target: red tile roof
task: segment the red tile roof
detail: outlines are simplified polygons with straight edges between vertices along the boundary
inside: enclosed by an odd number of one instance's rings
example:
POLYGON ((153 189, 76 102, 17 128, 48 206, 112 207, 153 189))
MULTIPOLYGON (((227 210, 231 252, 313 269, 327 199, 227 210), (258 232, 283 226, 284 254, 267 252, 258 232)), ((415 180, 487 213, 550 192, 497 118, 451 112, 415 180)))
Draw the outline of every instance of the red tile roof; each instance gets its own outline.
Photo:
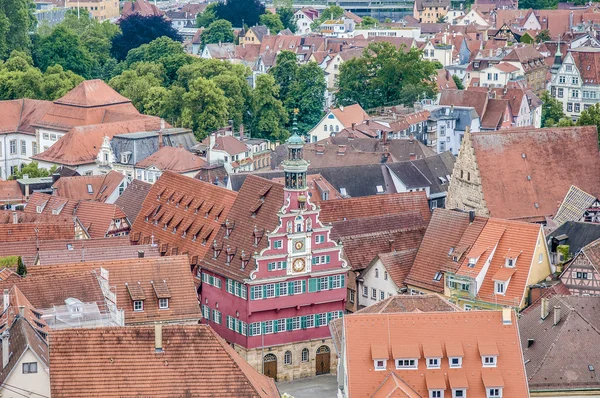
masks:
POLYGON ((87 247, 84 246, 80 249, 67 249, 39 251, 36 257, 36 265, 42 266, 60 264, 86 262, 92 262, 138 258, 141 254, 145 258, 156 257, 160 256, 158 246, 147 245, 121 246, 113 247, 109 250, 103 247, 87 247))
POLYGON ((217 236, 221 225, 225 220, 238 194, 232 191, 188 177, 171 172, 165 172, 151 188, 133 225, 131 234, 134 241, 147 244, 153 242, 160 245, 160 251, 167 254, 184 253, 201 258, 210 249, 212 241, 217 236), (174 234, 173 228, 177 228, 174 234))
POLYGON ((389 388, 389 377, 395 377, 403 381, 403 385, 412 389, 415 393, 395 393, 397 397, 416 396, 429 396, 428 388, 442 388, 447 396, 452 396, 451 386, 463 386, 466 380, 469 396, 482 397, 486 396, 485 385, 490 383, 497 387, 502 378, 503 396, 512 397, 529 397, 528 388, 515 315, 511 313, 511 324, 503 324, 502 312, 484 311, 461 312, 421 313, 417 312, 397 314, 355 314, 345 318, 344 327, 348 384, 348 395, 354 397, 389 396, 379 394, 378 389, 389 388), (458 344, 462 345, 464 353, 461 369, 450 369, 446 353, 441 361, 441 370, 427 369, 423 355, 435 347, 445 353, 448 345, 454 346, 458 344), (419 351, 418 370, 400 370, 395 368, 394 354, 400 343, 404 346, 410 346, 419 351), (481 341, 496 343, 499 350, 497 368, 483 368, 478 346, 481 341), (386 371, 375 371, 371 350, 372 344, 383 348, 387 362, 386 371))
MULTIPOLYGON (((600 157, 595 126, 551 128, 540 129, 524 128, 485 133, 470 134, 471 143, 473 147, 481 180, 481 184, 486 205, 491 216, 499 218, 520 218, 549 216, 555 214, 564 195, 573 184, 596 197, 600 197, 600 174, 596 172, 600 167, 600 157), (571 155, 577 153, 576 158, 571 155)), ((453 195, 450 188, 449 196, 453 195)))
POLYGON ((358 124, 370 118, 368 115, 359 104, 354 104, 352 105, 346 106, 332 109, 331 111, 345 128, 350 127, 354 123, 358 124))
POLYGON ((178 173, 183 173, 197 171, 208 165, 206 161, 182 147, 164 146, 151 155, 136 164, 135 167, 146 168, 154 166, 163 171, 170 171, 178 173))
POLYGON ((137 1, 124 3, 121 13, 121 17, 124 18, 134 14, 138 14, 142 16, 159 16, 164 15, 164 12, 160 10, 157 6, 145 0, 135 0, 137 1))
POLYGON ((204 325, 164 325, 162 329, 162 350, 158 353, 155 348, 155 326, 141 326, 120 328, 71 329, 52 332, 49 338, 52 349, 50 353, 50 375, 51 393, 53 397, 151 396, 156 397, 191 396, 204 397, 253 397, 276 398, 280 396, 273 380, 258 373, 236 352, 209 327, 204 325))
POLYGON ((74 223, 71 216, 67 217, 57 216, 50 216, 38 214, 27 214, 22 212, 0 211, 0 242, 16 242, 28 240, 47 240, 70 239, 75 237, 75 232, 74 223), (13 223, 13 217, 14 213, 18 219, 18 223, 13 223))
POLYGON ((453 257, 458 256, 460 261, 462 255, 473 245, 488 219, 476 216, 473 222, 469 222, 469 214, 445 209, 435 209, 424 236, 410 271, 405 280, 406 284, 436 292, 444 293, 443 277, 440 281, 433 280, 437 273, 446 271, 455 272, 460 266, 459 262, 453 261, 453 257))
POLYGON ((247 146, 236 138, 229 135, 221 136, 215 138, 215 143, 212 149, 226 152, 230 155, 236 155, 248 151, 247 146))
POLYGON ((21 191, 19 183, 15 180, 10 180, 8 181, 0 181, 0 202, 13 203, 20 203, 25 199, 21 191))
POLYGON ((134 179, 122 193, 114 203, 121 208, 131 223, 134 223, 142 207, 143 203, 151 188, 153 185, 137 179, 134 179))
POLYGON ((385 267, 395 284, 399 287, 404 286, 405 279, 409 272, 413 264, 413 262, 417 252, 417 248, 400 251, 395 251, 388 253, 381 253, 377 256, 385 267))
POLYGON ((75 200, 91 200, 103 202, 118 188, 126 177, 121 173, 112 170, 105 175, 87 176, 61 177, 53 186, 54 195, 75 200), (91 186, 91 193, 89 187, 89 186, 91 186))
POLYGON ((66 273, 79 273, 95 271, 97 277, 102 278, 101 268, 105 270, 108 276, 108 284, 114 287, 117 308, 124 310, 126 325, 156 322, 188 322, 197 323, 201 316, 196 291, 187 256, 167 256, 169 257, 140 258, 93 262, 84 262, 34 267, 29 267, 27 279, 31 277, 38 278, 51 278, 53 274, 66 273), (165 281, 171 295, 168 309, 159 309, 158 298, 152 285, 165 281), (130 293, 131 286, 144 293, 143 311, 134 311, 132 297, 130 293))
POLYGON ((26 134, 35 135, 35 128, 31 125, 41 120, 52 104, 50 101, 46 101, 27 99, 1 101, 2 107, 0 121, 0 134, 17 132, 26 134))

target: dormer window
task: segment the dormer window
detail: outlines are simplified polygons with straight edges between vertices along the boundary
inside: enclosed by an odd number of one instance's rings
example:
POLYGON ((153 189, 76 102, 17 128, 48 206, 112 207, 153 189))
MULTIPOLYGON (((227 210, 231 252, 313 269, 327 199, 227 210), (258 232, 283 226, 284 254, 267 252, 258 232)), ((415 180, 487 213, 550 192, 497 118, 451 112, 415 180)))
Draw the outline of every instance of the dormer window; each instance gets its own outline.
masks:
POLYGON ((487 389, 487 398, 501 398, 502 396, 502 388, 491 388, 487 389))
POLYGON ((466 390, 464 389, 453 389, 452 392, 452 398, 465 398, 466 396, 466 390))
POLYGON ((436 389, 437 390, 429 390, 430 394, 429 395, 430 398, 444 398, 444 390, 440 390, 436 389))
POLYGON ((506 286, 505 282, 495 281, 495 294, 497 294, 504 295, 505 293, 506 286))
POLYGON ((160 298, 159 301, 159 309, 168 309, 169 307, 169 299, 167 298, 160 298))
POLYGON ((482 356, 482 366, 487 367, 496 367, 497 363, 497 357, 495 356, 482 356))
POLYGON ((461 368, 462 366, 462 357, 449 357, 449 364, 450 368, 461 368))
POLYGON ((374 369, 378 371, 381 370, 386 370, 387 366, 387 360, 383 359, 377 359, 375 360, 374 361, 374 369))
POLYGON ((139 312, 143 311, 143 306, 144 308, 143 301, 141 300, 137 300, 133 302, 133 305, 134 311, 139 312))
POLYGON ((441 358, 427 358, 427 368, 430 369, 439 369, 440 367, 441 362, 441 358))
POLYGON ((36 208, 36 212, 39 214, 40 213, 42 213, 43 207, 41 206, 37 206, 36 208))
POLYGON ((396 359, 395 363, 396 365, 396 369, 418 369, 418 359, 416 358, 413 358, 409 359, 396 359))
POLYGON ((511 268, 513 268, 514 267, 516 263, 516 259, 512 258, 506 258, 505 266, 511 268))
POLYGON ((470 257, 472 258, 469 258, 468 266, 472 268, 474 267, 477 262, 478 258, 470 257))

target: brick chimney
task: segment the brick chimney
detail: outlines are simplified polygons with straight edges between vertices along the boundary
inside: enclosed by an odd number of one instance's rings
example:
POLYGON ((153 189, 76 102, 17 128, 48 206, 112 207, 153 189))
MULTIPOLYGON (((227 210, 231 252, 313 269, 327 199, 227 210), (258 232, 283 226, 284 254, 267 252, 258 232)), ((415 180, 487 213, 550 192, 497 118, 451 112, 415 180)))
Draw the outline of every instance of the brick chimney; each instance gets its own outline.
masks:
POLYGON ((245 125, 241 124, 239 130, 239 140, 242 141, 243 141, 244 137, 244 126, 245 125))
POLYGON ((3 296, 3 311, 5 311, 8 307, 10 303, 9 289, 4 289, 3 296))
POLYGON ((161 119, 160 126, 160 128, 158 136, 158 147, 159 149, 163 147, 163 131, 165 128, 165 123, 164 119, 161 119))
POLYGON ((2 342, 2 369, 6 368, 8 364, 9 360, 10 353, 9 350, 9 339, 10 335, 7 329, 1 336, 2 342))

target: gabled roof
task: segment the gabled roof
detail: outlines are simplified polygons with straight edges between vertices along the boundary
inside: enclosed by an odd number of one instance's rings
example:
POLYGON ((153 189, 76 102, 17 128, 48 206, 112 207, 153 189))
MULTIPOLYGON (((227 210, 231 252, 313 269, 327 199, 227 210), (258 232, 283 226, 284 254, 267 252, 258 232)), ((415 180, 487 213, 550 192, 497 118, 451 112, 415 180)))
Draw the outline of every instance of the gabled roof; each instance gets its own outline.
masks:
POLYGON ((418 249, 416 246, 415 248, 401 251, 394 251, 387 253, 380 253, 377 257, 388 272, 392 280, 398 287, 403 288, 405 279, 411 268, 418 249))
POLYGON ((81 249, 45 251, 40 251, 36 257, 37 265, 50 265, 82 262, 87 261, 102 261, 126 259, 138 258, 141 252, 144 257, 159 257, 160 254, 157 246, 147 245, 136 245, 134 246, 125 246, 115 247, 108 250, 102 247, 94 247, 90 248, 82 247, 81 249))
POLYGON ((169 256, 167 257, 139 258, 93 262, 95 261, 35 267, 29 267, 27 279, 31 277, 40 279, 49 278, 56 274, 65 273, 81 274, 86 272, 93 273, 100 278, 104 275, 108 275, 108 285, 114 288, 117 308, 124 309, 125 325, 156 322, 196 322, 201 319, 201 315, 194 283, 187 256, 169 256), (152 285, 162 282, 166 283, 171 296, 168 309, 159 309, 158 298, 152 285), (133 302, 136 298, 132 298, 130 287, 134 287, 144 293, 143 311, 134 311, 133 302), (101 269, 107 271, 102 274, 101 269))
POLYGON ((582 219, 586 209, 590 207, 594 202, 598 200, 597 197, 586 192, 573 185, 569 189, 556 214, 552 220, 559 226, 568 221, 578 221, 582 219))
POLYGON ((151 188, 153 185, 137 179, 134 179, 122 193, 115 202, 115 203, 125 214, 131 223, 134 223, 142 207, 143 203, 151 188))
POLYGON ((569 51, 581 76, 583 83, 594 84, 600 84, 600 51, 597 49, 583 48, 585 49, 574 49, 569 51))
POLYGON ((164 15, 164 12, 160 10, 157 6, 145 0, 136 0, 132 2, 125 2, 121 11, 121 17, 124 18, 134 14, 138 14, 142 16, 157 16, 164 15))
POLYGON ((461 260, 463 255, 473 244, 486 224, 487 219, 480 217, 475 217, 472 222, 468 213, 438 208, 434 210, 430 221, 410 271, 405 280, 406 284, 436 292, 443 293, 444 289, 443 278, 438 282, 434 278, 438 272, 455 272, 461 264, 453 259, 458 256, 457 260, 461 260))
POLYGON ((585 390, 596 391, 600 390, 600 383, 595 375, 595 370, 600 362, 600 353, 596 348, 600 342, 600 315, 597 297, 560 296, 556 295, 548 299, 549 315, 542 321, 539 306, 534 310, 524 313, 519 320, 521 342, 530 391, 534 393, 541 390, 568 391, 578 391, 585 390), (559 307, 559 322, 554 326, 555 307, 559 307), (554 377, 558 374, 569 375, 568 378, 562 377, 554 377))
POLYGON ((600 155, 598 149, 596 126, 584 127, 550 128, 541 129, 525 128, 470 134, 470 138, 474 151, 481 180, 481 184, 487 207, 492 217, 518 219, 516 218, 541 217, 556 214, 557 206, 571 185, 575 185, 596 197, 600 196, 600 174, 596 172, 600 167, 600 155), (573 152, 579 155, 573 157, 573 152))
POLYGON ((151 396, 156 397, 191 396, 255 397, 275 398, 280 396, 273 379, 258 373, 232 348, 207 325, 164 325, 162 329, 162 351, 157 353, 155 347, 155 326, 142 326, 118 328, 71 329, 51 332, 50 370, 51 392, 53 397, 151 396), (87 355, 80 354, 87 351, 87 355))
POLYGON ((46 240, 69 239, 74 238, 75 234, 74 222, 71 216, 54 216, 38 214, 29 214, 21 212, 0 211, 0 242, 16 242, 28 240, 37 241, 46 240), (14 217, 19 221, 14 224, 14 217))
POLYGON ((2 109, 0 112, 0 134, 13 133, 17 132, 26 134, 35 135, 35 129, 32 124, 39 122, 51 106, 53 102, 40 100, 24 99, 1 101, 2 109))
POLYGON ((167 171, 163 173, 158 181, 152 186, 132 227, 131 236, 134 241, 145 244, 152 243, 160 244, 161 253, 172 254, 188 253, 192 256, 197 256, 201 259, 210 248, 210 244, 216 236, 221 225, 226 219, 236 197, 237 193, 217 186, 175 173, 167 171), (173 228, 177 228, 174 234, 173 228))
POLYGON ((0 202, 14 203, 23 201, 25 199, 21 191, 19 183, 15 180, 9 180, 7 181, 0 181, 0 202))
POLYGON ((145 168, 154 166, 163 171, 170 171, 178 173, 183 173, 197 171, 208 164, 206 161, 182 147, 164 146, 154 153, 136 164, 136 167, 145 168))
POLYGON ((488 96, 487 92, 466 90, 442 90, 439 105, 473 107, 476 111, 480 118, 483 118, 485 114, 488 101, 488 96))
POLYGON ((331 114, 332 112, 344 127, 350 127, 354 123, 358 124, 365 120, 366 120, 370 117, 368 115, 359 104, 355 104, 347 106, 331 109, 331 114))
POLYGON ((234 137, 229 135, 221 136, 215 138, 215 145, 211 148, 214 150, 224 151, 230 155, 236 155, 247 151, 248 150, 245 144, 234 137))
POLYGON ((248 254, 259 253, 268 246, 267 231, 274 231, 279 224, 278 212, 284 203, 284 194, 283 185, 252 175, 248 175, 236 197, 229 212, 222 220, 232 222, 234 226, 226 240, 224 237, 226 232, 224 225, 215 234, 215 246, 222 249, 219 255, 214 259, 212 247, 208 247, 200 266, 218 274, 240 281, 249 277, 250 273, 255 269, 251 260, 246 267, 242 267, 242 254, 248 254), (234 258, 228 264, 226 252, 227 246, 235 252, 234 258), (256 233, 261 236, 256 246, 254 239, 256 233))
POLYGON ((126 177, 120 173, 113 170, 104 175, 86 176, 62 177, 52 186, 54 195, 64 198, 75 200, 91 200, 100 202, 104 202, 119 186, 126 177))
POLYGON ((505 112, 507 111, 507 107, 509 107, 509 101, 501 99, 489 99, 487 105, 485 112, 481 121, 481 127, 483 128, 497 130, 501 128, 504 118, 505 112))
POLYGON ((418 395, 392 395, 429 397, 429 389, 439 388, 445 391, 445 395, 452 396, 452 388, 461 387, 468 388, 468 396, 486 397, 486 387, 493 387, 488 384, 491 378, 496 387, 503 387, 503 396, 518 397, 528 397, 528 390, 515 314, 509 311, 510 323, 504 323, 501 311, 472 311, 468 312, 415 312, 395 314, 354 314, 344 318, 345 349, 348 383, 348 395, 354 397, 372 397, 379 387, 384 385, 390 374, 394 374, 414 390, 418 395), (448 350, 455 347, 462 348, 462 368, 450 370, 447 358, 441 359, 441 369, 427 369, 425 352, 441 352, 444 357, 448 357, 448 350), (483 368, 479 346, 484 343, 497 345, 499 353, 496 368, 483 368), (410 351, 413 358, 415 352, 421 357, 418 361, 418 370, 396 370, 394 358, 400 358, 400 351, 410 351), (372 352, 374 346, 387 360, 385 371, 375 371, 372 352))

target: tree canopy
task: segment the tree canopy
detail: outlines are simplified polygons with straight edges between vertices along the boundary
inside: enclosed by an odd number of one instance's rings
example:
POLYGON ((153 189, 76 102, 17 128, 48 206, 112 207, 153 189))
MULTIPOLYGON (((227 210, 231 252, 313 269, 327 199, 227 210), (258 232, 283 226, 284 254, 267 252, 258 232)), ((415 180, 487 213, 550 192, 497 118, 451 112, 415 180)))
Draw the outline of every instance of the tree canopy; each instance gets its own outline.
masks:
POLYGON ((14 50, 21 51, 28 51, 31 45, 30 31, 33 31, 36 24, 36 20, 33 14, 34 7, 32 0, 0 0, 0 57, 4 59, 14 50))
POLYGON ((10 180, 22 179, 25 174, 30 178, 48 177, 56 170, 57 166, 53 166, 50 170, 43 168, 39 168, 37 161, 32 161, 24 166, 21 170, 15 170, 14 174, 9 177, 10 180))
POLYGON ((217 9, 218 3, 212 3, 207 6, 203 12, 198 14, 196 18, 196 27, 207 27, 213 22, 217 19, 216 11, 217 9))
POLYGON ((339 90, 336 95, 336 101, 338 105, 347 105, 358 103, 365 109, 400 103, 407 105, 411 105, 420 98, 432 98, 436 91, 436 87, 433 80, 436 70, 436 64, 421 58, 421 51, 414 49, 407 51, 403 48, 397 49, 391 44, 386 42, 371 43, 360 57, 346 61, 341 65, 337 85, 339 90))
POLYGON ((550 127, 555 126, 557 122, 565 117, 563 110, 563 105, 556 99, 551 96, 548 91, 544 91, 539 98, 543 101, 541 120, 541 127, 550 127))
POLYGON ((269 74, 258 75, 255 89, 252 98, 252 133, 254 137, 267 138, 274 140, 284 141, 289 135, 285 129, 285 125, 288 121, 288 117, 281 101, 277 98, 279 95, 279 88, 275 82, 275 79, 269 74))
POLYGON ((600 104, 596 103, 587 109, 582 112, 577 122, 577 125, 582 126, 593 125, 597 126, 598 130, 598 140, 600 144, 600 104))
POLYGON ((259 17, 265 13, 265 6, 258 0, 229 0, 226 2, 222 1, 216 6, 215 13, 218 18, 228 20, 235 27, 241 27, 244 25, 253 26, 259 23, 259 17))
POLYGON ((311 24, 311 30, 317 30, 322 23, 328 20, 333 20, 338 19, 342 17, 344 13, 344 9, 336 5, 333 5, 326 8, 320 13, 318 18, 311 24))
POLYGON ((210 24, 201 34, 202 45, 204 46, 208 44, 219 43, 232 43, 234 39, 232 24, 228 21, 224 19, 218 19, 210 24))
POLYGON ((295 33, 297 29, 296 21, 294 18, 294 9, 290 6, 285 6, 276 9, 276 12, 279 16, 282 23, 285 29, 289 29, 293 33, 295 33))
POLYGON ((285 28, 282 22, 279 14, 273 14, 268 12, 260 16, 259 20, 260 24, 268 27, 270 31, 270 34, 275 35, 285 28))
POLYGON ((118 23, 122 33, 115 36, 112 41, 112 54, 117 60, 121 60, 125 59, 129 51, 142 45, 164 36, 176 41, 181 41, 181 36, 171 24, 171 23, 161 16, 142 16, 138 14, 132 14, 118 23))

